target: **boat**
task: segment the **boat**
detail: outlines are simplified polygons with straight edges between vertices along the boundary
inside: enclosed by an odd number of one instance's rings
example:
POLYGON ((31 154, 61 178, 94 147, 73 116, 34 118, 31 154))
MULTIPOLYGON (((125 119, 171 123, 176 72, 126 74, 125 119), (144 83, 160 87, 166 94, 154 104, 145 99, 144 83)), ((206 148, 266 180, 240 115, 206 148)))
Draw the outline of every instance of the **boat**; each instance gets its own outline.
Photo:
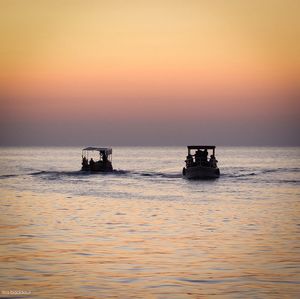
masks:
POLYGON ((83 171, 98 172, 111 172, 113 171, 112 162, 112 150, 111 148, 99 147, 87 147, 83 149, 82 150, 82 166, 81 170, 83 171))
POLYGON ((220 171, 217 165, 217 161, 215 156, 215 152, 216 146, 212 145, 191 145, 187 146, 188 154, 185 161, 186 165, 182 171, 183 177, 189 179, 212 179, 220 177, 220 171), (208 151, 212 151, 209 161, 208 159, 208 151))

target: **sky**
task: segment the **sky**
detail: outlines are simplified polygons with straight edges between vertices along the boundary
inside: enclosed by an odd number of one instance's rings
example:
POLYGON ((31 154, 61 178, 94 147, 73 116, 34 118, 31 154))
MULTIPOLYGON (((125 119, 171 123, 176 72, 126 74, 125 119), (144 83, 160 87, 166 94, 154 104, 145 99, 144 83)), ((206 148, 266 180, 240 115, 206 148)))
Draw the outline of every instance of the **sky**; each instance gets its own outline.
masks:
POLYGON ((0 0, 0 145, 30 146, 35 145, 100 145, 185 145, 192 144, 289 146, 300 145, 299 131, 300 127, 300 0, 215 0, 175 0, 127 1, 103 0, 0 0))

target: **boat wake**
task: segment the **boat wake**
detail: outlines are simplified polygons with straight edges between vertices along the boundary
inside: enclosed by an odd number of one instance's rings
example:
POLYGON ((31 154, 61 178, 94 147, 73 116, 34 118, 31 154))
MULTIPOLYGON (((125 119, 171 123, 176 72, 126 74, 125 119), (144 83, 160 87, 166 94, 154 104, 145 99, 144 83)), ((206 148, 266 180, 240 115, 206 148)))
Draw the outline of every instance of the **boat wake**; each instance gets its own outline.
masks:
POLYGON ((300 180, 290 178, 291 174, 292 176, 298 175, 299 178, 300 168, 288 168, 290 169, 280 168, 268 169, 254 170, 252 171, 248 169, 241 168, 239 169, 231 169, 226 172, 225 168, 221 176, 224 178, 232 179, 242 181, 247 181, 251 180, 254 182, 258 181, 268 183, 286 183, 297 184, 300 180))
MULTIPOLYGON (((149 171, 145 171, 127 170, 117 169, 110 172, 91 172, 78 170, 76 171, 51 171, 41 170, 27 173, 15 174, 6 174, 0 175, 0 179, 9 179, 22 176, 27 176, 38 177, 51 180, 60 179, 70 177, 70 178, 75 177, 79 178, 93 176, 123 176, 136 178, 140 177, 149 178, 156 178, 177 179, 182 178, 182 174, 180 172, 174 173, 159 172, 149 171)), ((224 168, 223 171, 221 168, 221 177, 225 178, 244 179, 253 178, 259 176, 259 177, 274 173, 300 173, 300 168, 284 169, 285 168, 269 169, 264 169, 256 171, 252 171, 248 169, 244 168, 228 169, 224 168)))
POLYGON ((0 175, 0 179, 5 179, 10 178, 17 177, 20 175, 16 174, 7 174, 3 175, 0 175))
POLYGON ((14 174, 8 174, 0 175, 0 179, 5 179, 23 176, 29 176, 45 178, 50 179, 55 179, 65 177, 77 177, 100 176, 120 176, 143 177, 151 177, 156 178, 154 177, 167 178, 180 178, 182 177, 181 173, 174 173, 152 172, 143 172, 117 169, 110 172, 92 172, 77 170, 79 171, 49 171, 41 170, 28 173, 14 174))
POLYGON ((150 177, 171 178, 180 178, 182 177, 181 173, 172 173, 154 172, 139 172, 133 171, 135 172, 131 172, 132 175, 146 177, 150 177))
POLYGON ((174 173, 152 172, 143 172, 126 170, 122 170, 118 169, 119 170, 114 170, 111 172, 97 172, 75 171, 41 171, 30 173, 30 175, 35 176, 55 175, 62 176, 91 176, 89 175, 96 176, 134 176, 149 177, 153 177, 174 178, 180 178, 183 176, 179 173, 174 173))

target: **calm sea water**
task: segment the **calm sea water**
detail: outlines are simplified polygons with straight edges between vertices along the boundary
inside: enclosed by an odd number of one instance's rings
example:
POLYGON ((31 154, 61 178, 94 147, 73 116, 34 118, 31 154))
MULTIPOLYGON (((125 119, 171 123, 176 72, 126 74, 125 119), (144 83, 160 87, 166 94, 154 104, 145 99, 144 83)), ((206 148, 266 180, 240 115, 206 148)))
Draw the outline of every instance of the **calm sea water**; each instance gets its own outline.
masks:
POLYGON ((221 178, 210 181, 187 181, 180 176, 187 150, 183 147, 115 147, 113 151, 113 165, 117 171, 111 174, 86 174, 79 171, 81 164, 81 148, 0 148, 1 215, 0 220, 0 296, 12 298, 207 298, 213 297, 228 298, 300 298, 300 148, 264 148, 222 147, 217 149, 221 178))

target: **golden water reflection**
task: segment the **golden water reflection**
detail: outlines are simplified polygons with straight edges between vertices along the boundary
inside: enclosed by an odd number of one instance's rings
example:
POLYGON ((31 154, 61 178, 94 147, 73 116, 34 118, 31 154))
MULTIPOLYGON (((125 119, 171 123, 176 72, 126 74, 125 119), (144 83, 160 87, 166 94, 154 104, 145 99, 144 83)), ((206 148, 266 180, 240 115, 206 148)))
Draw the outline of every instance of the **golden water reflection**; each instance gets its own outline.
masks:
POLYGON ((214 295, 231 298, 251 298, 255 297, 294 298, 299 294, 299 228, 299 203, 296 196, 272 204, 269 200, 247 201, 223 197, 217 201, 184 202, 147 200, 104 199, 95 197, 71 197, 52 194, 44 195, 36 193, 2 191, 0 228, 1 234, 1 269, 0 289, 31 291, 30 297, 51 298, 59 297, 72 298, 136 298, 206 298, 214 295))

